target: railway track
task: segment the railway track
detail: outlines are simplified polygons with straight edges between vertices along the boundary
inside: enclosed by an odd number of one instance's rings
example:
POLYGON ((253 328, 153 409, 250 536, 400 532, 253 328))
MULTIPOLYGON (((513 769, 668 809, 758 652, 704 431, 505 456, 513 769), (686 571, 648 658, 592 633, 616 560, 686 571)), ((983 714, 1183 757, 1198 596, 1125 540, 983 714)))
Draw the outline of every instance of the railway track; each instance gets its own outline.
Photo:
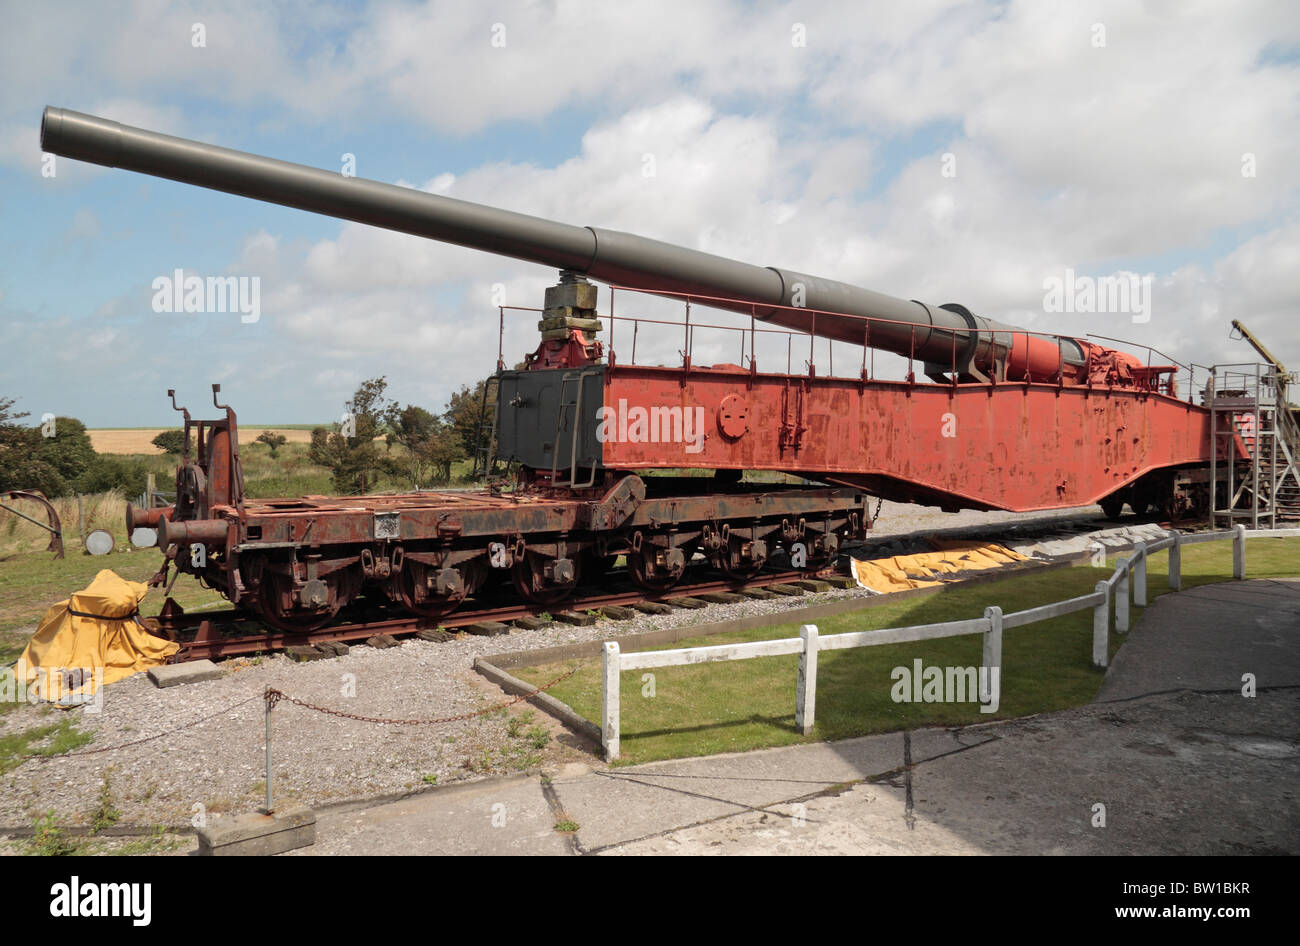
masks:
MULTIPOLYGON (((149 631, 176 640, 181 645, 172 662, 227 657, 282 650, 289 647, 364 641, 380 635, 403 636, 439 629, 450 631, 488 622, 504 623, 547 613, 545 609, 506 593, 467 600, 462 608, 437 620, 380 606, 341 616, 339 621, 319 630, 291 632, 268 627, 255 613, 233 608, 219 611, 184 613, 169 597, 158 617, 143 619, 149 631)), ((763 572, 750 579, 710 578, 682 583, 663 594, 649 594, 615 571, 607 577, 605 590, 582 590, 555 607, 561 614, 582 613, 615 606, 629 606, 652 602, 670 604, 675 600, 720 592, 731 592, 845 574, 831 567, 819 571, 793 570, 763 572)))
MULTIPOLYGON (((395 609, 383 603, 340 615, 338 622, 319 630, 290 632, 269 627, 255 613, 235 608, 206 612, 184 613, 169 600, 158 617, 144 619, 151 630, 175 639, 181 646, 173 662, 237 656, 333 642, 345 643, 367 640, 378 635, 407 636, 441 628, 450 631, 488 622, 505 623, 546 613, 542 606, 530 604, 503 588, 493 593, 469 599, 459 610, 435 620, 395 609)), ((813 578, 846 575, 843 569, 827 568, 819 570, 769 570, 745 580, 706 575, 695 581, 684 581, 661 594, 652 594, 636 586, 621 568, 606 575, 603 589, 590 585, 560 604, 552 607, 559 613, 581 613, 617 606, 631 606, 650 602, 667 603, 676 599, 721 592, 733 592, 813 578)), ((1087 512, 1078 516, 968 526, 952 529, 931 529, 875 536, 878 541, 894 541, 934 534, 1003 542, 1014 536, 1023 539, 1035 532, 1075 531, 1085 533, 1098 526, 1113 526, 1117 523, 1087 512)), ((1123 524, 1157 523, 1164 528, 1194 529, 1200 522, 1169 522, 1152 515, 1126 518, 1123 524)), ((875 543, 864 543, 863 550, 875 543)))

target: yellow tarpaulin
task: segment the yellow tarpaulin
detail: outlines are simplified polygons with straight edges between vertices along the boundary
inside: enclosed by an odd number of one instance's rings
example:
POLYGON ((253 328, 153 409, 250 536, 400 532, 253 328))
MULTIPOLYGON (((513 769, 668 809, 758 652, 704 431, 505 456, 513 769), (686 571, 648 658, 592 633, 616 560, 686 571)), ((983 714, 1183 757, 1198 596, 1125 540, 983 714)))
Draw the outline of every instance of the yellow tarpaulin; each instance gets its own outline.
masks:
POLYGON ((998 544, 983 544, 933 538, 931 542, 939 547, 940 551, 864 561, 850 560, 854 577, 860 587, 878 593, 885 593, 940 584, 939 576, 967 570, 990 569, 1004 564, 1026 560, 1026 556, 998 544))
POLYGON ((44 699, 64 703, 94 694, 100 686, 112 683, 167 661, 180 645, 151 635, 135 620, 139 603, 148 591, 147 584, 122 579, 111 570, 101 570, 88 588, 49 608, 15 667, 15 677, 44 699))

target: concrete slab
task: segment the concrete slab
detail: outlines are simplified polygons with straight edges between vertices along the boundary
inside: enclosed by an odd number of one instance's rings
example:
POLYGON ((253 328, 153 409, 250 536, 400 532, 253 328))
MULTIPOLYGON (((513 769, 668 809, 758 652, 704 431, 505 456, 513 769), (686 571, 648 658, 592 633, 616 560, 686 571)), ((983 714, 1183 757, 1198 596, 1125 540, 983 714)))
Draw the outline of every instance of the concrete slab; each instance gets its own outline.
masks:
POLYGON ((368 808, 321 812, 317 825, 317 844, 294 853, 301 855, 561 855, 569 852, 569 843, 553 829, 559 819, 545 798, 539 777, 492 780, 430 791, 410 798, 368 808))
POLYGON ((897 769, 903 765, 903 735, 885 734, 830 744, 821 743, 612 769, 580 780, 554 783, 556 794, 581 828, 577 836, 585 850, 598 849, 710 819, 814 793, 845 783, 897 769))
POLYGON ((223 674, 222 670, 210 660, 204 659, 182 663, 164 665, 150 668, 147 673, 150 680, 159 688, 164 688, 206 681, 220 678, 223 674))
POLYGON ((889 779, 761 811, 748 810, 707 823, 653 835, 598 851, 607 854, 1256 854, 1300 854, 1300 807, 1293 788, 1300 776, 1300 747, 1293 735, 1300 712, 1300 692, 1272 691, 1250 701, 1230 694, 1173 693, 1115 707, 1095 706, 987 727, 988 739, 970 749, 937 756, 889 779), (1260 734, 1292 733, 1290 739, 1260 734))
POLYGON ((1241 690, 1245 673, 1254 675, 1256 687, 1300 685, 1300 579, 1273 579, 1203 585, 1180 593, 1160 596, 1145 612, 1112 663, 1097 698, 1101 702, 1127 699, 1141 694, 1181 688, 1204 690, 1241 690))
POLYGON ((255 813, 242 814, 231 818, 212 818, 205 827, 197 829, 199 844, 198 853, 202 856, 264 856, 278 854, 312 845, 316 837, 315 831, 316 817, 312 810, 301 805, 285 804, 271 814, 255 813))

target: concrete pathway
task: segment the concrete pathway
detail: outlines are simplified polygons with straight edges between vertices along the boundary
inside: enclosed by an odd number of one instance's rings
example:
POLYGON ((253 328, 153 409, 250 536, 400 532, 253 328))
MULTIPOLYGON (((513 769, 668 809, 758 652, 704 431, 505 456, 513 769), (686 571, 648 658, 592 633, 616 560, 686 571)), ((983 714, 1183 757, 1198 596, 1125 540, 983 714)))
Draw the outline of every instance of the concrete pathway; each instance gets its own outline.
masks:
POLYGON ((1084 853, 1133 854, 1300 853, 1300 581, 1260 580, 1203 587, 1158 599, 1123 646, 1093 705, 1027 719, 951 729, 935 729, 622 768, 571 766, 550 778, 499 779, 439 790, 397 802, 319 813, 317 845, 298 854, 789 854, 1084 853), (1242 695, 1246 674, 1254 674, 1255 695, 1242 695), (554 830, 563 822, 577 823, 574 835, 554 830))

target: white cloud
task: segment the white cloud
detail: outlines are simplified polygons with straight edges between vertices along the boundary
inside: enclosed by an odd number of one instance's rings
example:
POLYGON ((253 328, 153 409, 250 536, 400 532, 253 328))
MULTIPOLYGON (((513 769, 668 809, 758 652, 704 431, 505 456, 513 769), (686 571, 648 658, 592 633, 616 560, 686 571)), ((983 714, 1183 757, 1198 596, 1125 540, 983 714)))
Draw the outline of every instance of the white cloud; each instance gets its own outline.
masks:
MULTIPOLYGON (((163 7, 141 1, 112 22, 95 6, 57 30, 25 13, 0 45, 15 79, 0 91, 0 117, 38 96, 97 92, 89 110, 145 127, 219 141, 210 111, 171 104, 181 94, 305 132, 325 121, 472 133, 514 118, 543 124, 563 109, 582 109, 585 133, 558 164, 492 160, 426 181, 423 190, 573 223, 620 229, 756 263, 797 269, 928 302, 961 302, 980 314, 1045 329, 1130 336, 1181 358, 1246 357, 1225 341, 1228 320, 1239 315, 1288 362, 1300 366, 1292 320, 1300 259, 1297 65, 1276 53, 1300 43, 1300 22, 1282 5, 1246 2, 1227 15, 1213 5, 973 3, 779 5, 705 4, 504 5, 498 12, 455 3, 376 5, 359 27, 327 7, 300 36, 305 10, 274 13, 253 5, 163 7), (1065 268, 1102 272, 1146 268, 1144 259, 1159 259, 1153 319, 1143 327, 1119 317, 1049 317, 1042 312, 1042 279, 1065 268), (187 45, 194 19, 208 26, 208 49, 187 45), (1234 232, 1246 234, 1209 262, 1207 249, 1234 232), (942 177, 940 155, 956 154, 957 177, 942 177), (807 27, 807 48, 789 43, 795 22, 807 27), (1256 155, 1258 176, 1242 177, 1242 154, 1256 155), (506 24, 506 47, 490 45, 496 22, 506 24), (1106 26, 1106 46, 1091 45, 1097 22, 1106 26)), ((386 372, 401 398, 437 406, 450 390, 487 373, 497 358, 492 285, 504 284, 511 304, 537 305, 554 275, 541 267, 354 224, 341 224, 330 238, 306 243, 255 231, 228 270, 263 276, 263 324, 231 337, 274 340, 277 357, 245 368, 245 377, 297 378, 309 396, 334 405, 364 378, 386 372)), ((30 128, 7 121, 0 133, 0 161, 36 161, 30 128)), ((517 315, 504 356, 511 365, 537 342, 531 316, 517 315)), ((679 339, 640 336, 637 356, 674 359, 679 339)), ((715 357, 737 358, 719 341, 715 357)))

